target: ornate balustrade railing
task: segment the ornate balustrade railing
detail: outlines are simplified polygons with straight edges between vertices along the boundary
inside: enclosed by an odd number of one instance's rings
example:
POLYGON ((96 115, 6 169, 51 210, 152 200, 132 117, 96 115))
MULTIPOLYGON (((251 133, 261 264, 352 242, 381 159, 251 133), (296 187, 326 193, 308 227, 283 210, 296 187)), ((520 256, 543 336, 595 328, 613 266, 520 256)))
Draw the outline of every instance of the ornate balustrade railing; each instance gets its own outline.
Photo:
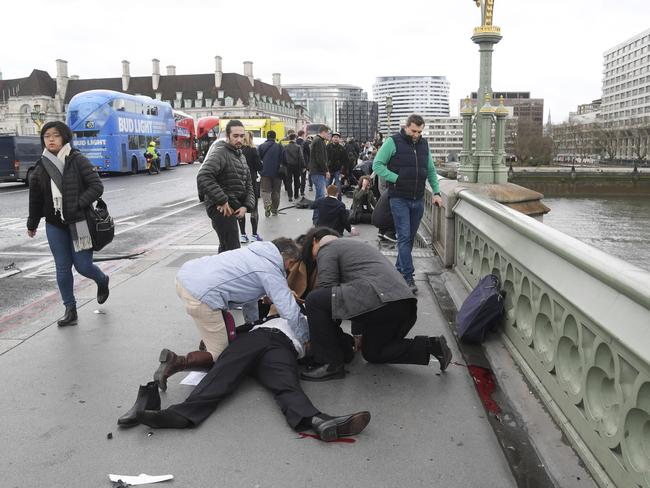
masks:
POLYGON ((603 486, 650 488, 650 273, 604 253, 503 205, 476 195, 467 190, 460 190, 453 212, 455 216, 455 269, 471 288, 487 273, 498 274, 507 293, 504 339, 511 352, 599 483, 603 486))

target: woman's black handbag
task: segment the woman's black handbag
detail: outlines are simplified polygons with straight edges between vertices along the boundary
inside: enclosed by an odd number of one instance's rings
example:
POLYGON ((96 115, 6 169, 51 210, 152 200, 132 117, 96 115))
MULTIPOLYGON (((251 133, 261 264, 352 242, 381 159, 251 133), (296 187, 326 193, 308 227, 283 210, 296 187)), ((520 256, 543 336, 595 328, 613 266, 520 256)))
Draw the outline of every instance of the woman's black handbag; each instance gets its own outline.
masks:
POLYGON ((113 240, 115 231, 113 219, 108 212, 106 203, 100 198, 98 198, 95 207, 91 206, 87 209, 86 216, 88 225, 92 240, 94 251, 100 251, 113 240))

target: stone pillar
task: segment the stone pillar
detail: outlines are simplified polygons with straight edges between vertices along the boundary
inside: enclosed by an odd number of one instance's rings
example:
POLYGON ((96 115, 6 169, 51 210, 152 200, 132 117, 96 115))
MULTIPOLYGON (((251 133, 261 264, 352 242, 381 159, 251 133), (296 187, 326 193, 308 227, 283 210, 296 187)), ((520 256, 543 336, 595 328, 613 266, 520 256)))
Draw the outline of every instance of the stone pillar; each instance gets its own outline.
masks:
POLYGON ((492 149, 492 127, 495 109, 490 102, 490 96, 488 92, 485 92, 484 102, 477 115, 476 128, 476 149, 474 156, 478 163, 477 177, 476 182, 488 184, 494 183, 493 166, 494 153, 492 149))
POLYGON ((174 65, 168 65, 166 68, 166 75, 169 76, 175 76, 176 74, 176 66, 174 65))
POLYGON ((460 167, 458 173, 458 180, 462 182, 473 183, 477 182, 477 166, 472 155, 472 120, 474 115, 474 111, 469 97, 467 97, 460 112, 463 122, 463 147, 460 156, 460 167))
POLYGON ((499 105, 495 111, 496 121, 495 140, 496 146, 493 164, 494 182, 496 184, 505 184, 508 180, 507 170, 505 164, 505 128, 506 118, 509 112, 505 107, 503 101, 503 97, 501 97, 499 105))

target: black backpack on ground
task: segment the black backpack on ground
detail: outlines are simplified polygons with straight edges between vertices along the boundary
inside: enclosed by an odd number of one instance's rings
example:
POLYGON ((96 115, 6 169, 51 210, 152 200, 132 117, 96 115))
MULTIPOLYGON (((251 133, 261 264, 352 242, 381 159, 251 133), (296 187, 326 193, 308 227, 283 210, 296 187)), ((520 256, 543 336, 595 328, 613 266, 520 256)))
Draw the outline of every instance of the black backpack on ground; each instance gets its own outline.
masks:
POLYGON ((489 274, 480 280, 477 285, 463 303, 457 317, 457 324, 458 336, 463 342, 474 343, 482 343, 487 333, 495 327, 504 312, 504 300, 505 292, 500 291, 500 285, 499 278, 493 274, 489 274))

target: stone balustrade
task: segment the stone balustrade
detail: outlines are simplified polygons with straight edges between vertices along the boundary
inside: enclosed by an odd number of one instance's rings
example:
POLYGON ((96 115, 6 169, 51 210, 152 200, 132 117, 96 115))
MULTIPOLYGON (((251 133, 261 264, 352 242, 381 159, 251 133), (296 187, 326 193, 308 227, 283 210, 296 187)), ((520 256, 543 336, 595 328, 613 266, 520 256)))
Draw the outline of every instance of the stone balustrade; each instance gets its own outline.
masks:
POLYGON ((462 188, 451 198, 445 198, 454 207, 435 210, 426 206, 425 218, 434 219, 421 226, 420 233, 434 232, 436 248, 453 261, 457 273, 470 289, 488 272, 498 275, 506 292, 506 314, 503 326, 503 339, 511 353, 599 484, 605 486, 650 488, 650 273, 574 239, 512 209, 462 188), (453 244, 454 250, 444 248, 453 244), (450 218, 454 224, 450 231, 450 218))

